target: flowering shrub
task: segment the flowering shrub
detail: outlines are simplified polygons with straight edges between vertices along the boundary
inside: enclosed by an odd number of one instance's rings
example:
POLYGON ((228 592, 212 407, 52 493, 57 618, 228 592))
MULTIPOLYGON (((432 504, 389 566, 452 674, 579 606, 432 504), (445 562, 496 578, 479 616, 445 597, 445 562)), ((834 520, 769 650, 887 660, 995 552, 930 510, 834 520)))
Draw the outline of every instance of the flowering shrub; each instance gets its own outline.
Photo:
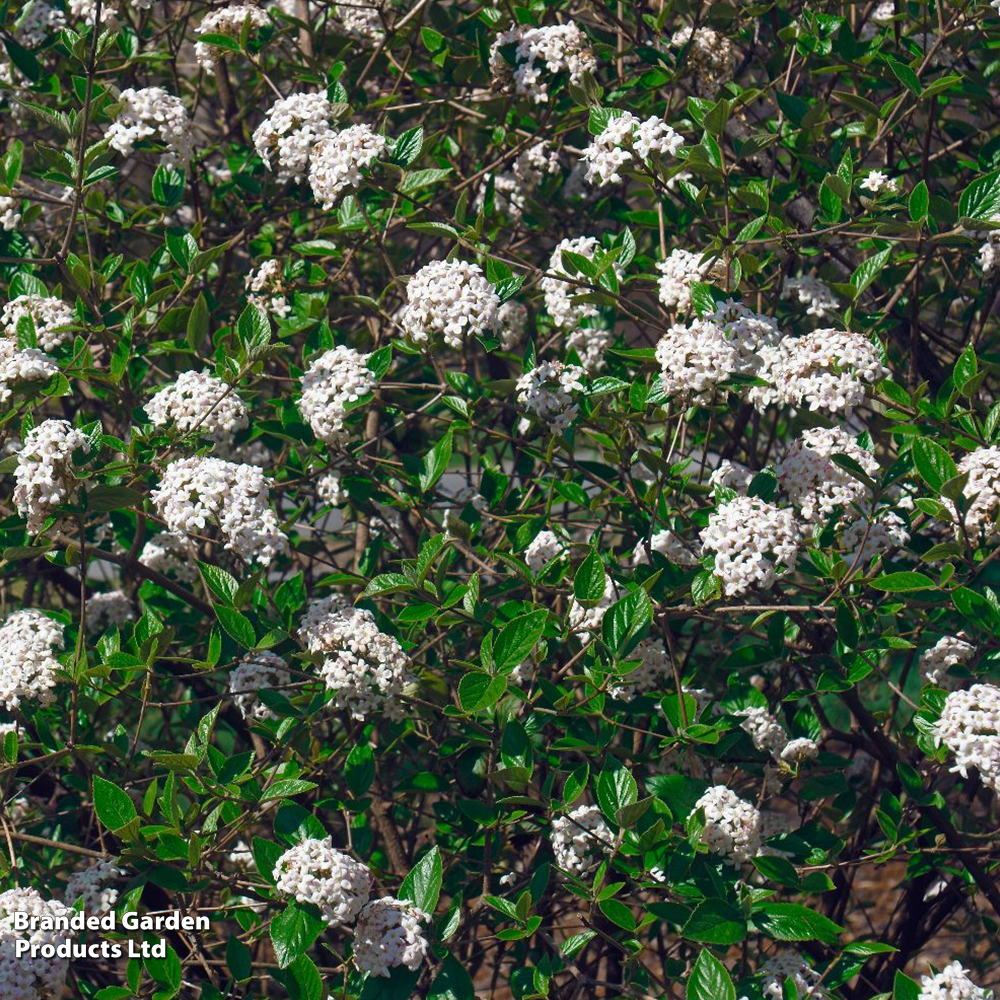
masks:
POLYGON ((995 102, 1000 3, 536 2, 525 6, 414 2, 39 0, 0 4, 0 745, 0 1000, 276 997, 309 1000, 668 998, 672 1000, 992 1000, 998 987, 1000 727, 1000 125, 995 102), (18 924, 75 912, 112 919, 106 941, 142 943, 132 917, 207 917, 208 929, 162 928, 162 954, 87 952, 97 932, 18 924), (25 941, 70 953, 17 955, 25 941))

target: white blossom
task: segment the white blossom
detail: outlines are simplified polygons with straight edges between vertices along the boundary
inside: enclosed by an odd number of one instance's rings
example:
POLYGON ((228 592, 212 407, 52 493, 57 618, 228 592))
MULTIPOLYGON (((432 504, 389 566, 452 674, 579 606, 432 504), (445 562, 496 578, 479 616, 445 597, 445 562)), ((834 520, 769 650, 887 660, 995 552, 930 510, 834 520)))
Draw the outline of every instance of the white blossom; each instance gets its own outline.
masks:
POLYGON ((779 951, 762 966, 761 971, 764 976, 762 989, 765 997, 774 1000, 783 1000, 785 995, 784 986, 786 980, 791 979, 795 985, 797 994, 800 999, 813 998, 817 1000, 828 995, 822 988, 820 974, 810 966, 798 951, 790 949, 779 951))
POLYGON ((796 766, 814 760, 818 756, 819 748, 816 742, 809 738, 801 737, 790 740, 781 750, 779 756, 783 763, 796 766))
POLYGON ((156 427, 165 427, 173 424, 182 434, 197 433, 219 444, 230 444, 236 434, 248 426, 248 409, 235 389, 209 373, 193 371, 181 372, 176 381, 158 391, 144 407, 145 414, 156 427))
POLYGON ((1000 793, 1000 688, 986 684, 976 684, 966 690, 954 691, 948 694, 939 719, 934 725, 935 745, 945 744, 955 757, 955 763, 951 770, 967 778, 970 769, 977 770, 985 786, 1000 793))
POLYGON ((349 495, 343 487, 339 476, 334 472, 326 472, 316 482, 317 495, 321 501, 335 507, 343 506, 349 500, 349 495))
POLYGON ((639 659, 639 665, 629 672, 622 675, 608 687, 608 693, 614 698, 624 701, 631 701, 637 696, 659 690, 667 679, 673 676, 673 667, 667 648, 662 640, 647 638, 640 641, 633 652, 628 654, 627 660, 639 659))
POLYGON ((291 311, 291 306, 284 294, 282 262, 276 258, 263 261, 256 269, 246 276, 245 281, 248 301, 263 309, 268 310, 280 318, 286 318, 291 311))
POLYGON ((331 444, 340 444, 346 440, 346 422, 350 405, 374 389, 377 381, 367 363, 369 357, 345 346, 337 346, 314 358, 302 378, 302 393, 297 406, 319 440, 331 444))
MULTIPOLYGON (((203 19, 196 30, 197 35, 224 35, 234 38, 239 38, 246 24, 249 23, 251 30, 266 26, 270 21, 265 11, 252 4, 244 3, 227 6, 210 11, 203 19)), ((195 55, 200 66, 209 73, 214 73, 216 58, 225 57, 229 50, 199 40, 195 46, 195 55)))
POLYGON ((380 631, 370 611, 347 606, 339 596, 311 600, 300 624, 298 635, 311 653, 323 656, 318 669, 326 686, 335 693, 333 702, 337 708, 346 709, 354 719, 363 720, 378 712, 397 722, 406 716, 406 707, 402 700, 405 688, 414 683, 406 654, 395 638, 380 631))
POLYGON ((643 539, 637 544, 632 557, 632 566, 638 566, 650 563, 651 552, 656 552, 675 565, 685 567, 698 565, 700 561, 700 542, 689 542, 679 536, 672 530, 668 528, 655 532, 648 543, 643 539))
POLYGON ((501 348, 506 351, 511 351, 523 339, 527 329, 528 319, 528 310, 524 304, 511 299, 501 305, 498 315, 500 330, 501 348))
POLYGON ((321 138, 313 145, 309 159, 309 180, 314 196, 324 209, 330 209, 337 203, 344 192, 359 186, 363 180, 365 170, 388 152, 388 143, 384 135, 378 134, 368 124, 355 124, 339 132, 329 134, 321 138))
POLYGON ((994 991, 975 985, 959 961, 952 961, 939 973, 921 977, 921 988, 917 1000, 994 1000, 994 991))
POLYGON ((422 932, 422 924, 430 921, 430 916, 413 903, 392 897, 383 897, 367 904, 361 912, 355 927, 353 942, 353 957, 359 970, 377 976, 388 977, 392 968, 403 965, 413 972, 422 964, 429 950, 429 944, 422 932))
POLYGON ((171 462, 167 467, 159 485, 151 494, 150 498, 169 530, 191 536, 201 535, 211 526, 217 526, 227 548, 246 561, 267 565, 279 554, 287 550, 287 539, 274 512, 270 507, 270 488, 262 471, 254 466, 239 464, 212 457, 190 457, 171 462))
POLYGON ((961 632, 959 636, 945 635, 932 647, 921 654, 919 661, 920 674, 923 682, 952 691, 958 682, 956 678, 950 676, 949 671, 951 667, 968 663, 976 654, 976 647, 964 639, 961 632))
POLYGON ((686 312, 691 308, 691 288, 695 283, 721 279, 725 277, 725 263, 719 258, 710 257, 703 261, 703 254, 691 252, 676 247, 665 260, 657 263, 656 267, 660 274, 658 281, 659 301, 668 309, 686 312))
POLYGON ((772 586, 780 574, 793 569, 801 538, 801 531, 790 510, 778 508, 758 498, 738 496, 709 515, 708 525, 702 532, 702 542, 706 551, 715 553, 714 572, 720 578, 723 595, 730 596, 743 593, 753 587, 766 589, 772 586))
POLYGON ((331 837, 323 839, 307 838, 285 851, 274 865, 275 884, 278 890, 302 903, 315 905, 331 927, 352 923, 369 899, 374 879, 368 867, 333 847, 331 837))
POLYGON ((20 209, 21 204, 21 200, 10 196, 0 196, 0 225, 6 231, 11 231, 16 229, 21 225, 22 217, 20 209))
POLYGON ((131 600, 121 589, 104 592, 88 594, 85 607, 85 625, 89 632, 102 632, 111 625, 119 627, 135 619, 135 611, 131 600))
POLYGON ((566 73, 573 84, 582 84, 584 74, 596 70, 596 60, 585 35, 573 21, 563 24, 541 27, 519 25, 501 33, 491 44, 489 61, 495 87, 528 97, 533 103, 546 103, 549 99, 550 76, 559 73, 566 73), (503 50, 513 45, 513 65, 509 62, 503 50))
POLYGON ((458 260, 440 260, 423 266, 406 285, 407 302, 400 315, 400 323, 404 332, 415 345, 427 345, 433 335, 441 335, 446 345, 458 349, 468 338, 501 330, 499 296, 478 265, 458 260))
POLYGON ((642 121, 627 111, 611 117, 601 133, 594 138, 584 153, 584 159, 587 164, 587 180, 600 186, 619 183, 623 180, 621 172, 637 161, 648 165, 652 156, 674 156, 685 140, 662 120, 654 116, 642 121))
POLYGON ((537 573, 546 565, 553 560, 562 556, 566 553, 566 547, 559 537, 550 530, 544 529, 535 536, 524 551, 524 560, 532 572, 537 573))
POLYGON ((64 896, 65 903, 72 907, 79 898, 83 898, 85 912, 96 914, 106 913, 113 909, 119 897, 118 889, 107 884, 124 877, 127 873, 118 866, 117 859, 98 861, 86 868, 74 872, 69 878, 64 896))
POLYGON ((19 296, 7 304, 0 313, 0 323, 6 336, 13 339, 17 336, 18 322, 25 317, 30 317, 33 323, 37 342, 41 349, 49 351, 73 339, 74 333, 69 327, 76 323, 76 317, 72 308, 58 298, 30 294, 19 296))
MULTIPOLYGON (((593 236, 561 240, 550 257, 548 272, 542 279, 540 284, 544 295, 546 309, 557 327, 575 329, 588 320, 596 319, 600 314, 597 306, 593 303, 576 301, 576 298, 588 292, 591 281, 582 275, 571 276, 563 260, 563 251, 568 251, 593 261, 599 248, 597 241, 593 236)), ((614 264, 614 270, 619 279, 623 276, 620 267, 614 264)))
POLYGON ((356 2, 338 3, 333 6, 333 12, 346 34, 371 46, 380 45, 385 37, 385 29, 377 7, 357 1, 356 2))
MULTIPOLYGON (((965 532, 972 542, 976 544, 982 532, 986 540, 991 541, 1000 534, 1000 528, 997 524, 997 515, 1000 510, 1000 447, 988 446, 973 451, 962 457, 957 464, 958 474, 968 474, 968 479, 962 491, 966 501, 964 513, 960 513, 952 501, 942 496, 942 501, 949 510, 956 522, 964 520, 965 532)), ((957 537, 962 538, 962 532, 956 527, 957 537)))
POLYGON ((12 613, 0 627, 0 702, 9 712, 15 709, 25 700, 38 701, 42 706, 52 704, 59 665, 55 653, 63 645, 63 626, 36 609, 22 609, 12 613))
POLYGON ((574 595, 570 597, 567 614, 570 632, 585 641, 589 639, 595 631, 599 630, 606 610, 618 599, 617 590, 613 581, 609 576, 605 576, 603 593, 599 600, 592 606, 585 606, 578 601, 574 595))
POLYGON ((10 399, 16 386, 31 382, 46 381, 59 372, 58 366, 44 353, 34 348, 19 349, 13 339, 0 337, 0 404, 6 404, 10 399))
POLYGON ((708 789, 695 804, 695 810, 703 809, 705 817, 705 825, 702 832, 702 839, 711 851, 736 864, 749 861, 759 854, 762 846, 761 813, 750 803, 745 801, 726 786, 717 785, 708 789))
POLYGON ((583 368, 556 361, 545 361, 528 370, 517 380, 516 387, 518 405, 522 410, 546 424, 552 433, 559 433, 571 425, 580 410, 575 397, 585 391, 584 381, 586 374, 583 368))
POLYGON ((740 725, 743 730, 749 734, 755 748, 760 751, 778 756, 788 743, 788 737, 778 720, 764 707, 752 706, 734 712, 735 715, 743 719, 740 725))
POLYGON ((66 26, 65 13, 58 7, 43 0, 34 0, 34 2, 22 8, 24 12, 22 19, 16 26, 16 36, 20 43, 28 48, 36 48, 45 42, 51 33, 57 32, 66 26))
POLYGON ((550 839, 557 866, 575 875, 585 872, 597 865, 597 854, 610 852, 614 841, 614 836, 596 805, 580 805, 564 816, 559 816, 552 820, 550 839))
POLYGON ((69 964, 69 958, 44 958, 40 951, 45 946, 57 947, 68 944, 72 939, 72 932, 64 930, 43 930, 42 925, 53 923, 56 918, 68 919, 72 912, 69 907, 55 900, 45 900, 35 888, 12 888, 0 894, 0 994, 4 1000, 56 1000, 63 995, 69 964), (29 930, 14 930, 14 914, 27 914, 29 919, 29 930), (17 950, 17 941, 28 941, 29 949, 20 954, 17 950))
POLYGON ((73 452, 78 449, 90 452, 89 438, 65 420, 49 419, 36 426, 26 435, 24 444, 18 455, 13 500, 20 514, 26 518, 28 534, 38 534, 46 521, 59 505, 75 500, 79 492, 78 483, 73 473, 73 452))
POLYGON ((782 299, 794 299, 801 305, 806 305, 806 314, 820 318, 836 313, 839 305, 838 300, 828 285, 821 279, 808 275, 786 278, 781 295, 782 299))
POLYGON ((870 171, 864 179, 860 182, 860 186, 864 189, 868 190, 871 194, 876 195, 883 190, 889 193, 894 193, 898 191, 899 185, 898 179, 892 179, 885 172, 876 169, 870 171))
POLYGON ((253 133, 253 141, 257 152, 268 168, 276 171, 280 180, 301 180, 306 174, 312 149, 319 140, 327 137, 332 131, 330 123, 334 110, 325 93, 295 93, 274 103, 268 111, 264 120, 253 133))
POLYGON ((146 542, 140 555, 139 562, 153 570, 165 574, 172 574, 182 581, 191 582, 197 579, 198 575, 194 561, 197 554, 196 548, 184 534, 164 530, 146 542))
POLYGON ((708 26, 693 27, 686 25, 674 33, 670 41, 672 48, 679 49, 689 45, 684 65, 693 72, 697 90, 704 96, 713 96, 724 83, 731 79, 735 65, 735 54, 731 43, 725 35, 708 26))
POLYGON ((724 458, 709 476, 709 483, 712 488, 711 495, 715 497, 717 488, 730 489, 737 493, 745 494, 756 474, 754 470, 736 461, 724 458))
POLYGON ((845 551, 843 558, 848 567, 857 566, 864 567, 873 559, 886 552, 906 545, 910 538, 910 533, 905 521, 897 514, 890 510, 884 509, 873 514, 867 513, 850 521, 842 532, 841 543, 845 551))
POLYGON ((118 96, 122 106, 114 122, 109 126, 106 135, 111 147, 127 157, 134 152, 137 143, 150 138, 157 138, 167 148, 160 161, 166 165, 184 166, 190 159, 194 144, 193 130, 186 110, 181 100, 160 87, 137 89, 127 88, 118 96))
POLYGON ((265 720, 277 718, 272 710, 258 697, 257 692, 261 690, 274 690, 288 685, 291 681, 286 662, 279 656, 269 650, 260 650, 246 654, 229 675, 229 690, 234 703, 244 718, 248 717, 259 720, 265 720))

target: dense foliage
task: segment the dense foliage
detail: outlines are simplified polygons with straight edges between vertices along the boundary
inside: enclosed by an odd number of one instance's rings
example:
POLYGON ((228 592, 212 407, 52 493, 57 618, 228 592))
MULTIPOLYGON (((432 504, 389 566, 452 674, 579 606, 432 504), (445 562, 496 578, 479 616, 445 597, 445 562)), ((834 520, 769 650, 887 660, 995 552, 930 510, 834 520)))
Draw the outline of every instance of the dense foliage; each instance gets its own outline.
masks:
MULTIPOLYGON (((170 0, 3 0, 0 105, 0 687, 3 807, 0 824, 0 1000, 273 997, 297 1000, 646 997, 694 1000, 991 1000, 999 978, 998 793, 1000 789, 1000 401, 1000 145, 998 12, 986 3, 554 0, 480 7, 466 0, 226 3, 170 0), (15 957, 15 912, 65 917, 68 908, 118 916, 120 941, 125 913, 208 916, 209 929, 147 931, 165 957, 15 957)), ((99 932, 40 931, 47 943, 100 941, 99 932)))

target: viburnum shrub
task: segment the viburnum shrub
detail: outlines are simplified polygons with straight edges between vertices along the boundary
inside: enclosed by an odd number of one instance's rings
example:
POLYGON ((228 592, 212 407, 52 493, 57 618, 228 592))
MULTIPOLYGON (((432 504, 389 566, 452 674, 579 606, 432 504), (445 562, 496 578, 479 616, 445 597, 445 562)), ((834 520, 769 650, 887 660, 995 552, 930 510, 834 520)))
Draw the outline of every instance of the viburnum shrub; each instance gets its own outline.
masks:
POLYGON ((290 999, 992 1000, 1000 977, 1000 681, 1000 110, 1000 3, 540 0, 529 3, 114 0, 0 3, 0 285, 0 1000, 290 999), (75 910, 104 921, 101 930, 67 927, 75 910))

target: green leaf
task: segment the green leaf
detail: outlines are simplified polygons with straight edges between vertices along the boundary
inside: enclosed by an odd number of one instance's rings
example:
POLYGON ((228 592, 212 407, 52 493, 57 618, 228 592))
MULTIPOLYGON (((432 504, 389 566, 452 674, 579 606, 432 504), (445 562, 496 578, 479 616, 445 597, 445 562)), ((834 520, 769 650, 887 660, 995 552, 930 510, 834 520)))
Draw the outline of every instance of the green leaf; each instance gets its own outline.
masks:
POLYGON ((144 494, 137 490, 122 486, 97 485, 87 493, 88 508, 95 511, 112 511, 132 507, 142 508, 144 494))
POLYGON ((419 155, 423 145, 424 133, 421 125, 404 132, 397 138, 393 148, 392 161, 402 166, 409 166, 419 155))
POLYGON ((256 635, 252 624, 244 615, 232 608, 218 604, 213 607, 217 617, 222 627, 237 643, 248 649, 252 649, 256 644, 256 635))
POLYGON ((185 185, 185 174, 170 166, 160 165, 156 170, 153 177, 151 190, 154 201, 161 206, 171 208, 176 206, 182 201, 185 185))
POLYGON ((583 604, 596 604, 603 596, 605 588, 606 575, 603 563, 596 548, 592 548, 586 559, 581 563, 574 576, 574 597, 583 604))
POLYGON ((94 808, 100 822, 109 830, 116 833, 122 830, 139 817, 138 813, 129 795, 119 787, 106 779, 95 775, 93 781, 94 808))
POLYGON ((492 677, 488 674, 480 672, 471 672, 464 675, 460 680, 458 693, 460 705, 465 712, 470 714, 491 707, 503 694, 507 686, 507 676, 501 675, 492 677))
POLYGON ((258 873, 268 882, 273 885, 275 881, 273 873, 276 863, 284 852, 285 848, 278 844, 255 836, 251 842, 251 850, 258 873))
POLYGON ((920 221, 927 216, 929 205, 929 194, 927 185, 925 181, 921 180, 914 188, 911 193, 908 202, 908 210, 912 221, 920 221))
POLYGON ((9 34, 3 39, 4 45, 11 62, 25 77, 33 83, 39 82, 42 75, 42 68, 33 52, 23 46, 9 34))
POLYGON ((633 932, 636 926, 634 916, 630 908, 616 898, 610 898, 599 902, 599 907, 604 916, 626 931, 633 932))
POLYGON ((741 912, 731 905, 720 899, 705 899, 697 906, 684 926, 682 931, 683 937, 703 943, 721 945, 731 945, 744 940, 747 932, 746 921, 741 912))
POLYGON ((358 743, 351 750, 346 759, 345 766, 345 780, 350 791, 355 798, 360 798, 370 788, 375 776, 375 764, 374 753, 370 745, 366 743, 358 743))
POLYGON ((912 68, 889 55, 885 55, 885 59, 896 78, 909 90, 916 95, 920 95, 921 89, 919 78, 912 68))
POLYGON ((439 898, 442 882, 442 863, 438 847, 436 845, 421 858, 404 879, 399 891, 399 898, 412 901, 422 910, 428 914, 433 916, 439 898))
POLYGON ((855 298, 859 297, 875 279, 884 267, 890 256, 890 249, 885 249, 864 260, 858 267, 852 276, 850 284, 855 288, 855 298))
POLYGON ((269 318, 266 312, 254 303, 249 303, 240 316, 237 323, 237 336, 248 355, 252 355, 268 344, 271 339, 271 326, 269 318))
POLYGON ((932 589, 936 589, 936 584, 928 577, 922 573, 913 571, 902 571, 882 575, 870 581, 869 585, 876 589, 888 592, 906 592, 932 589))
POLYGON ((686 1000, 736 1000, 735 987, 729 974, 724 965, 707 950, 702 950, 697 959, 686 987, 686 1000))
POLYGON ((316 783, 300 779, 280 779, 275 781, 262 792, 261 801, 266 800, 286 798, 312 791, 317 787, 316 783))
POLYGON ((995 171, 974 181, 964 189, 959 201, 959 217, 977 220, 990 221, 1000 212, 1000 171, 995 171))
POLYGON ((602 623, 602 637, 607 646, 619 657, 626 655, 637 643, 652 620, 653 609, 648 594, 640 586, 616 602, 605 612, 602 623))
POLYGON ((270 924, 270 934, 279 966, 286 969, 309 949, 321 932, 327 928, 325 922, 310 910, 293 901, 280 913, 273 917, 270 924))
POLYGON ((239 585, 237 580, 226 570, 198 560, 197 565, 206 585, 215 595, 219 599, 228 604, 232 604, 239 585))
POLYGON ((252 962, 250 952, 246 945, 235 935, 231 935, 228 940, 226 950, 226 964, 233 978, 238 982, 244 982, 249 979, 252 973, 252 962))
POLYGON ((376 576, 369 582, 361 596, 366 597, 378 596, 399 591, 413 589, 414 585, 412 580, 406 575, 399 573, 384 573, 376 576))
POLYGON ((545 610, 538 610, 514 619, 503 627, 493 643, 493 657, 496 670, 501 673, 506 673, 513 669, 528 657, 543 633, 548 614, 545 610))
POLYGON ((445 956, 440 970, 431 985, 426 1000, 474 1000, 475 994, 473 983, 464 966, 449 953, 445 956))
POLYGON ((450 432, 443 436, 425 457, 419 479, 420 489, 426 492, 434 486, 446 470, 452 454, 452 436, 450 432))
POLYGON ((943 484, 958 475, 956 464, 946 450, 938 443, 927 437, 918 437, 913 441, 911 451, 914 463, 918 472, 932 490, 939 493, 943 484))
POLYGON ((288 968, 282 977, 288 996, 288 1000, 323 1000, 325 993, 322 979, 314 962, 307 955, 300 955, 288 968))
POLYGON ((918 983, 914 980, 907 976, 901 970, 896 970, 894 980, 892 1000, 919 1000, 921 989, 918 983))
POLYGON ((615 758, 609 756, 602 771, 598 774, 595 785, 595 793, 599 807, 608 819, 617 824, 619 810, 638 801, 638 787, 635 779, 627 768, 615 758))
POLYGON ((753 912, 752 919, 759 930, 777 940, 788 941, 800 941, 817 940, 832 946, 836 944, 843 929, 828 918, 800 904, 766 902, 753 912))

